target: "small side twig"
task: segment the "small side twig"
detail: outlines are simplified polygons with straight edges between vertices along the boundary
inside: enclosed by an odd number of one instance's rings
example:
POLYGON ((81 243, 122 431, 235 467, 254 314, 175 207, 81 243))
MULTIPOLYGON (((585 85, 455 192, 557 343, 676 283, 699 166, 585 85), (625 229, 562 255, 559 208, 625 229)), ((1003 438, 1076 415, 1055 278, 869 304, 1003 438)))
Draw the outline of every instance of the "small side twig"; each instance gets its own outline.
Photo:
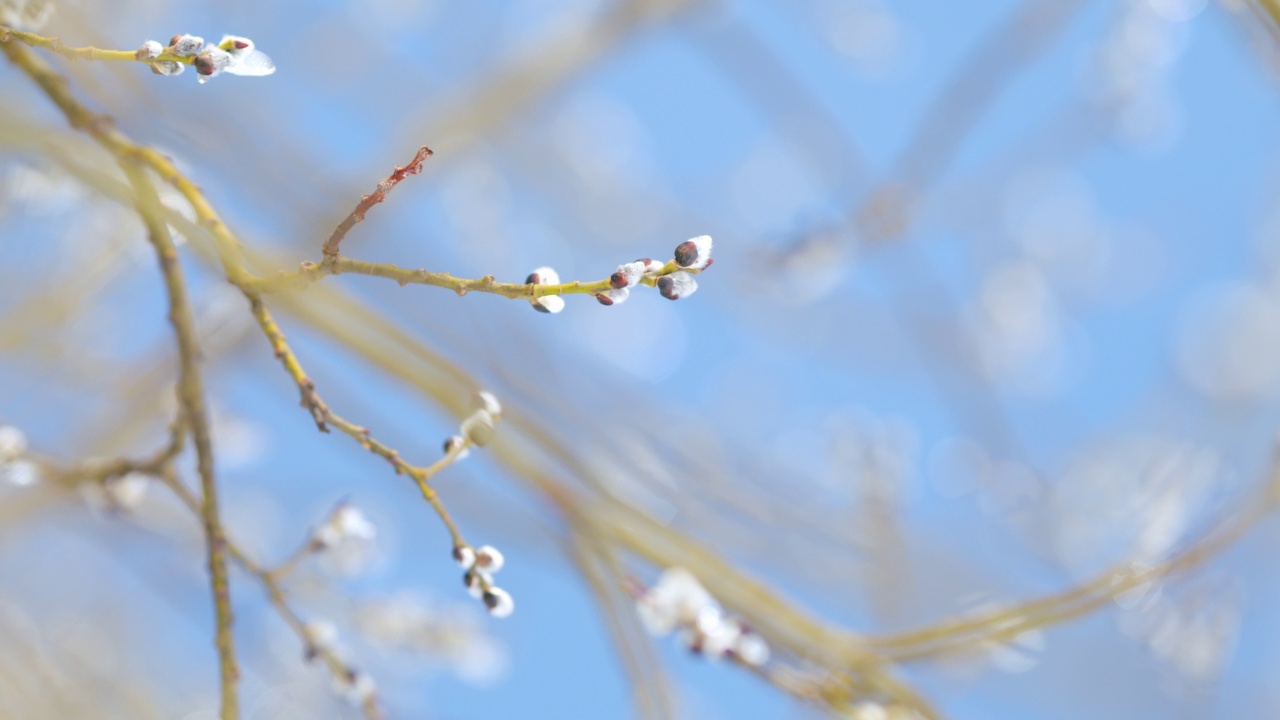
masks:
POLYGON ((383 201, 392 189, 407 176, 421 173, 424 161, 434 153, 426 146, 422 146, 408 164, 398 167, 386 178, 380 181, 373 193, 363 196, 348 216, 343 219, 323 245, 324 262, 328 263, 338 257, 340 243, 353 226, 363 220, 366 213, 375 205, 383 201))

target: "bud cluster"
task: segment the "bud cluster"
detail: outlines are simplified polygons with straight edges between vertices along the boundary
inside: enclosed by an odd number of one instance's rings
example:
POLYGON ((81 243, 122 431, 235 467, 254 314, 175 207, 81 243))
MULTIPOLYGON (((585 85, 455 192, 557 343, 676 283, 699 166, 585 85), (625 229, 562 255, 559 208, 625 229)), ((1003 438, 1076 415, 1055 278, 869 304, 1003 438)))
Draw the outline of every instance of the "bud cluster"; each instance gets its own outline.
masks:
MULTIPOLYGON (((697 283, 694 274, 712 265, 712 237, 704 235, 689 240, 676 247, 673 260, 666 264, 647 258, 619 265, 609 278, 609 289, 594 295, 601 305, 611 306, 627 301, 633 287, 643 283, 657 288, 662 296, 672 300, 688 297, 696 291, 697 283)), ((545 295, 530 299, 533 309, 545 313, 558 313, 564 309, 566 301, 559 295, 545 295)), ((552 268, 543 266, 536 269, 524 280, 527 285, 560 285, 559 274, 552 268)))
POLYGON ((486 545, 476 549, 466 545, 455 546, 453 553, 454 561, 465 570, 463 580, 470 594, 484 603, 489 613, 495 617, 503 618, 509 616, 514 610, 514 602, 510 594, 494 584, 493 577, 504 566, 505 560, 503 554, 493 546, 486 545))
POLYGON ((658 637, 677 631, 683 643, 692 651, 713 659, 729 656, 749 666, 759 666, 768 661, 770 653, 768 643, 740 617, 727 615, 715 599, 688 570, 676 567, 666 570, 655 584, 639 594, 636 600, 638 613, 647 630, 658 637))
POLYGON ((245 76, 260 76, 272 74, 276 69, 270 57, 257 50, 253 42, 247 38, 227 35, 216 45, 206 44, 203 38, 187 34, 180 34, 172 37, 167 47, 154 40, 145 41, 135 53, 135 58, 141 61, 149 61, 153 72, 162 75, 178 75, 184 71, 186 62, 181 60, 157 59, 164 55, 179 58, 190 58, 202 83, 222 73, 245 76))

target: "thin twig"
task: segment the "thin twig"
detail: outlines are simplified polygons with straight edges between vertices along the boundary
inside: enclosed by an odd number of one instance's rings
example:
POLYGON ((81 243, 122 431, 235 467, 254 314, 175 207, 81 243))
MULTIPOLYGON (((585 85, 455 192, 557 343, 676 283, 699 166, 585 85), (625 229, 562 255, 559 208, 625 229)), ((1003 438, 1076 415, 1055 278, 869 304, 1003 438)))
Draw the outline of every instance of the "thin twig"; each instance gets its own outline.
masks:
POLYGON ((354 225, 362 221, 366 213, 375 205, 383 201, 392 189, 407 176, 421 173, 424 161, 434 153, 426 146, 422 146, 408 164, 402 167, 398 165, 390 176, 379 182, 374 192, 363 197, 347 217, 342 220, 324 244, 322 250, 326 263, 339 257, 339 244, 354 225))

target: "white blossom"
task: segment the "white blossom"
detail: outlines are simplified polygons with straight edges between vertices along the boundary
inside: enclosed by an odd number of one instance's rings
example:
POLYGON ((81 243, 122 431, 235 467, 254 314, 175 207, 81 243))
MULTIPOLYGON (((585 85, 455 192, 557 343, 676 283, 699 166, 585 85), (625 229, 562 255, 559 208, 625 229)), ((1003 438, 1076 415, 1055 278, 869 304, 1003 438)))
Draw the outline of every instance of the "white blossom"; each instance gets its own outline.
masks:
POLYGON ((15 426, 7 425, 0 425, 0 463, 18 458, 26 452, 28 445, 27 438, 24 432, 15 426))
POLYGON ((336 508, 328 520, 315 531, 312 539, 321 548, 333 548, 350 539, 363 540, 372 540, 376 535, 376 526, 369 521, 360 510, 353 505, 344 502, 336 508))
POLYGON ((304 629, 307 641, 315 652, 322 652, 332 650, 337 640, 338 632, 334 624, 325 620, 318 620, 307 623, 304 629))
POLYGON ((657 635, 665 635, 673 631, 677 626, 694 624, 702 608, 708 606, 719 607, 715 600, 689 571, 677 567, 666 570, 660 577, 657 583, 637 599, 637 608, 643 623, 650 633, 657 635))
POLYGON ((743 632, 738 638, 733 650, 737 657, 745 664, 757 667, 766 663, 770 656, 770 648, 764 639, 757 634, 750 632, 743 632))
POLYGON ((104 485, 104 489, 107 500, 114 509, 129 511, 137 508, 143 500, 146 494, 150 479, 145 473, 131 472, 124 475, 110 479, 104 485))
POLYGON ((39 466, 35 462, 24 460, 15 460, 10 462, 0 463, 0 482, 19 487, 25 487, 33 485, 40 481, 42 473, 39 466))
POLYGON ((334 682, 334 692, 353 705, 362 705, 371 700, 376 695, 376 683, 370 675, 356 671, 351 671, 346 674, 336 676, 334 682))

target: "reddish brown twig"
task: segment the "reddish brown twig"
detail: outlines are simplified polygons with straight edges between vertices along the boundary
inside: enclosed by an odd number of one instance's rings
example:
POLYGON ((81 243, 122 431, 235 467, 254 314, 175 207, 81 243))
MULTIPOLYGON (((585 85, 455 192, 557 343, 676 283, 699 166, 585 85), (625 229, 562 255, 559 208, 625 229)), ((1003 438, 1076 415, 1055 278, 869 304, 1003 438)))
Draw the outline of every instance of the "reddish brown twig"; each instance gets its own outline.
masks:
POLYGON ((422 146, 408 164, 402 167, 398 165, 391 175, 379 182, 374 192, 364 196, 352 211, 335 229, 323 246, 323 256, 326 263, 333 261, 339 256, 339 244, 353 226, 364 219, 365 213, 375 205, 383 201, 388 193, 406 176, 421 173, 423 162, 434 153, 427 146, 422 146))

